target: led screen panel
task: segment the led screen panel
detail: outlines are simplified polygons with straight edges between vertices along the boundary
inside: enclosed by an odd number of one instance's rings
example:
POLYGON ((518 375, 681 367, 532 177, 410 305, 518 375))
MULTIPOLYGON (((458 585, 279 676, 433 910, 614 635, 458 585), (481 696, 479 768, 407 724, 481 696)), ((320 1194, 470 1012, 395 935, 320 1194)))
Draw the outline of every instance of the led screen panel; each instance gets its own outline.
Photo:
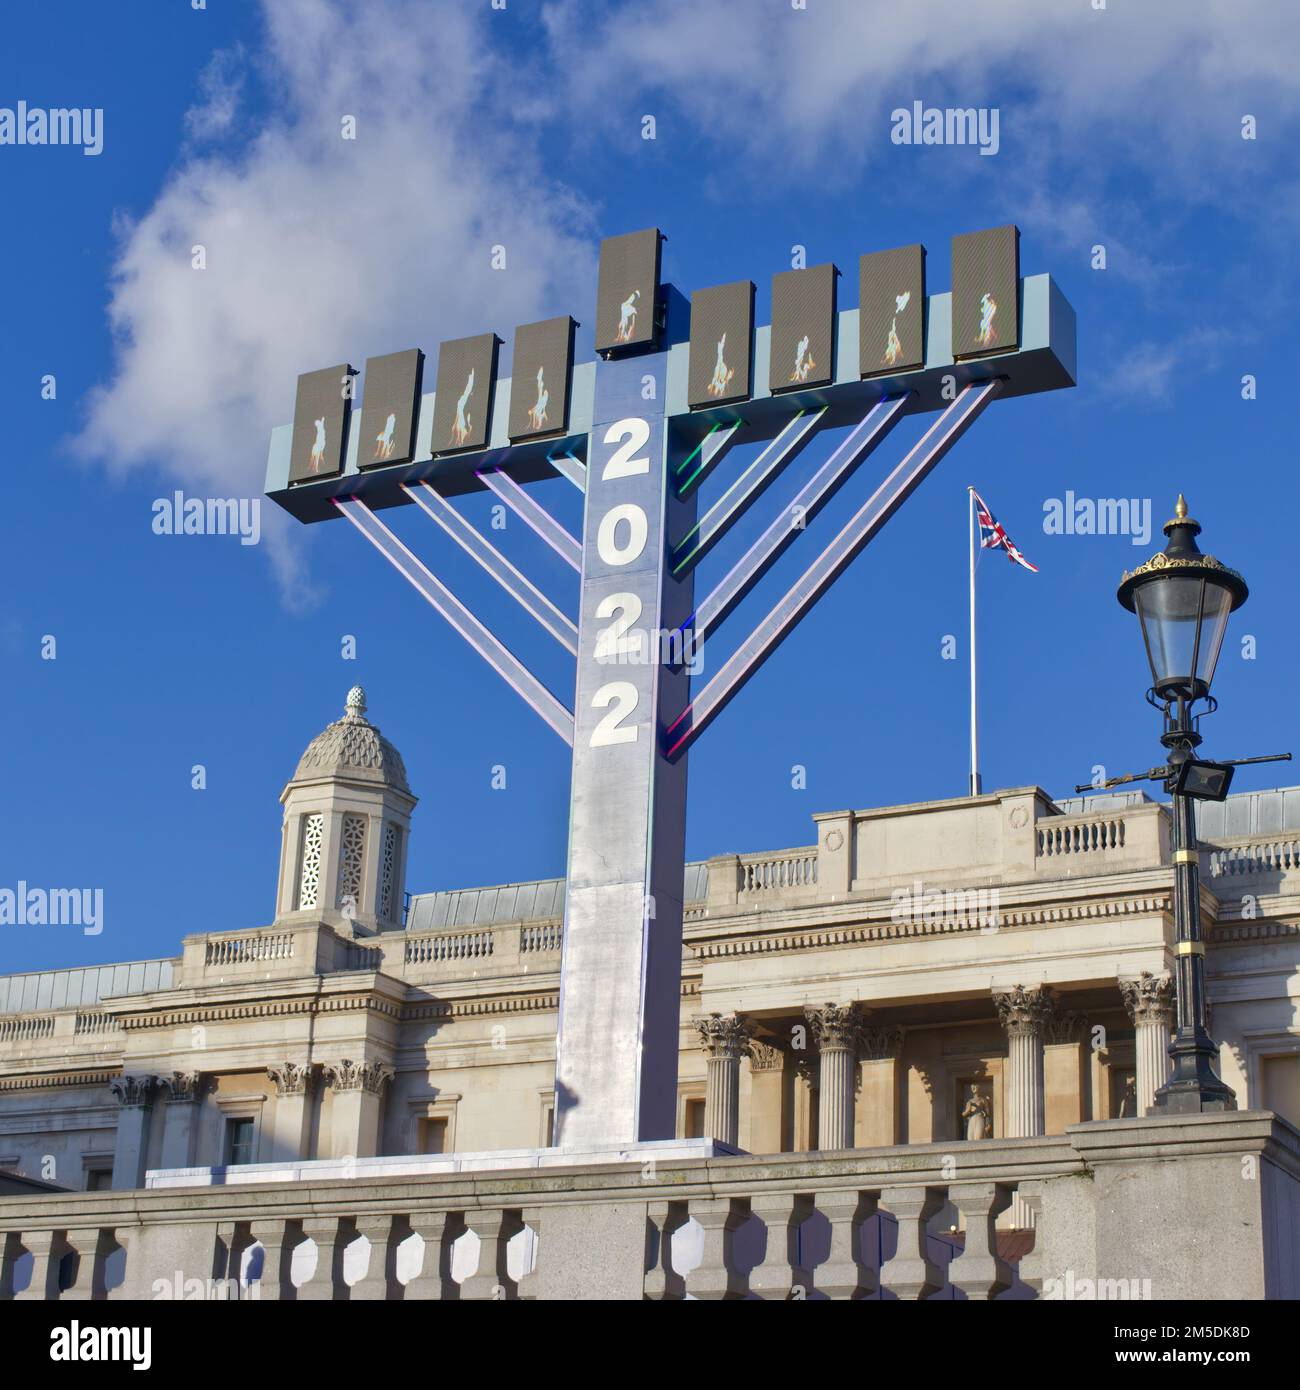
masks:
POLYGON ((1014 350, 1018 345, 1019 295, 1019 232, 1015 224, 952 237, 952 349, 955 360, 1014 350))
POLYGON ((660 271, 661 234, 657 228, 605 238, 601 243, 595 331, 596 352, 607 353, 653 345, 655 338, 655 313, 660 271))
POLYGON ((862 255, 859 268, 859 369, 862 377, 886 376, 923 367, 925 359, 925 248, 919 244, 862 255))
POLYGON ((834 356, 837 267, 828 263, 820 266, 778 273, 773 276, 770 369, 769 382, 773 393, 830 384, 834 378, 834 356))
POLYGON ((338 475, 343 469, 355 371, 349 364, 340 365, 300 375, 298 379, 290 457, 289 482, 294 483, 338 475))
POLYGON ((514 340, 508 433, 512 441, 562 434, 567 430, 567 424, 575 323, 568 315, 517 327, 514 340))
POLYGON ((748 398, 751 392, 751 372, 754 298, 755 286, 750 280, 736 282, 695 291, 691 303, 691 327, 688 384, 688 404, 694 409, 748 398))
POLYGON ((411 461, 415 451, 415 439, 423 374, 424 354, 419 348, 368 358, 365 369, 357 466, 361 469, 411 461))
POLYGON ((493 332, 441 343, 439 354, 431 452, 437 454, 483 449, 487 445, 495 372, 500 341, 493 332))

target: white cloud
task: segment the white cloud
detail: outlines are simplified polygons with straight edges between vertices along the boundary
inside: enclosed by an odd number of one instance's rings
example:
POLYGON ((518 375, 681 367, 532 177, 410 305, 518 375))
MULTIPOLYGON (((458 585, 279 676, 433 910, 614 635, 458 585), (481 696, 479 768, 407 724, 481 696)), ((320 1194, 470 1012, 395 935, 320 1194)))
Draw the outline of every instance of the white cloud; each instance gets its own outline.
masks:
MULTIPOLYGON (((1147 282, 1165 268, 1149 253, 1151 215, 1110 185, 1117 172, 1140 168, 1145 195, 1171 195, 1161 215, 1175 222, 1193 202, 1245 217, 1256 202, 1232 191, 1269 170, 1272 215, 1300 220, 1288 165, 1300 91, 1293 75, 1300 42, 1300 8, 1267 0, 1205 0, 1194 6, 1018 0, 938 0, 883 6, 855 0, 706 4, 693 0, 546 6, 544 39, 526 54, 506 52, 500 14, 483 5, 266 0, 264 42, 253 57, 218 55, 200 81, 201 102, 186 124, 191 146, 147 213, 123 228, 108 312, 117 344, 112 378, 93 397, 79 450, 121 469, 158 468, 193 489, 259 495, 269 426, 289 419, 297 374, 308 369, 493 327, 507 337, 517 323, 589 302, 594 286, 595 220, 576 194, 547 178, 539 150, 542 136, 595 143, 618 113, 676 109, 726 164, 760 155, 776 177, 816 165, 820 177, 854 177, 888 146, 889 110, 909 101, 1002 107, 1000 156, 924 166, 937 179, 998 176, 1011 214, 1055 244, 1107 243, 1112 273, 1147 282), (275 114, 256 123, 239 109, 244 87, 258 81, 275 114), (1239 139, 1243 112, 1260 118, 1258 143, 1239 139), (493 244, 507 246, 509 271, 490 270, 493 244), (356 116, 357 140, 340 139, 342 116, 356 116), (193 245, 206 247, 207 270, 190 269, 193 245)), ((283 580, 293 580, 305 532, 270 508, 265 531, 283 580)), ((1152 395, 1168 388, 1171 370, 1157 353, 1135 364, 1152 395)))
MULTIPOLYGON (((493 55, 491 11, 391 0, 344 8, 300 0, 277 0, 265 8, 266 42, 257 69, 276 111, 234 154, 189 156, 172 175, 147 213, 123 229, 108 311, 116 342, 114 375, 92 398, 78 452, 106 459, 114 469, 159 468, 191 489, 222 495, 260 495, 270 427, 291 417, 296 377, 302 371, 416 344, 432 351, 443 338, 494 329, 508 340, 515 324, 584 303, 594 285, 594 232, 584 207, 544 177, 533 132, 495 114, 512 110, 510 74, 493 55), (490 247, 507 247, 508 270, 491 270, 490 247), (191 269, 191 247, 206 247, 207 269, 191 269), (356 140, 340 138, 343 116, 356 117, 356 140)), ((205 78, 206 105, 188 123, 192 135, 212 137, 238 124, 234 107, 241 76, 225 58, 205 78)), ((287 592, 301 562, 303 532, 270 508, 266 537, 287 592)))
POLYGON ((576 75, 568 90, 610 119, 647 112, 676 113, 709 141, 723 168, 732 160, 780 186, 814 171, 822 187, 851 183, 889 152, 890 111, 919 100, 930 106, 999 107, 1001 153, 992 159, 951 157, 967 152, 909 150, 918 180, 931 180, 953 198, 977 180, 1041 238, 1062 245, 1071 231, 1112 246, 1115 272, 1140 277, 1145 257, 1136 248, 1152 234, 1147 204, 1162 198, 1180 212, 1192 203, 1247 218, 1257 204, 1259 174, 1294 180, 1294 133, 1300 111, 1300 7, 1271 0, 1202 0, 1184 6, 1113 0, 1102 10, 1082 0, 916 0, 903 4, 845 0, 812 0, 801 10, 784 0, 705 5, 696 0, 617 0, 594 25, 585 9, 558 0, 543 12, 552 42, 576 75), (1116 194, 1115 179, 1138 172, 1142 197, 1116 194), (1241 140, 1241 118, 1249 112, 1260 120, 1258 142, 1241 140))
MULTIPOLYGON (((1240 154, 1239 117, 1246 111, 1292 120, 1300 103, 1294 72, 1300 45, 1300 9, 1270 0, 1201 0, 1195 5, 1134 4, 1119 0, 1098 11, 1082 0, 923 0, 885 5, 855 0, 812 0, 804 10, 779 0, 755 4, 710 5, 694 0, 618 0, 595 25, 584 7, 554 2, 543 13, 553 42, 583 74, 570 90, 596 103, 643 98, 648 90, 684 110, 720 147, 814 153, 829 150, 856 166, 886 146, 889 110, 921 98, 929 104, 1003 105, 1003 140, 1010 134, 1030 143, 1052 141, 1082 164, 1097 156, 1088 141, 1101 128, 1126 141, 1131 159, 1167 167, 1171 151, 1204 163, 1206 143, 1240 154)), ((1289 154, 1278 140, 1277 157, 1289 154)))
POLYGON ((245 53, 241 44, 232 49, 217 51, 199 78, 200 103, 185 114, 186 133, 196 142, 213 139, 229 131, 234 124, 244 84, 244 65, 245 53))

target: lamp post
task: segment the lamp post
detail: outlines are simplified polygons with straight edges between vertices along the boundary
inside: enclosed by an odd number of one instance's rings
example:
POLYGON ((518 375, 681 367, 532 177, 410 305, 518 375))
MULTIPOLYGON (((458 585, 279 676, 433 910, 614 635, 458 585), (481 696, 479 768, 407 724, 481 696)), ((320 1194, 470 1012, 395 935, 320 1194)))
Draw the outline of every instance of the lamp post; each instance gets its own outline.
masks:
POLYGON ((1153 680, 1147 699, 1163 712, 1167 767, 1156 770, 1173 802, 1174 910, 1176 943, 1176 1030, 1169 1049, 1173 1074, 1155 1093, 1154 1109, 1168 1113, 1195 1113, 1236 1109, 1235 1093, 1216 1074, 1217 1048, 1206 1028, 1204 945, 1201 933, 1195 799, 1223 800, 1232 776, 1233 764, 1203 762, 1194 757, 1201 740, 1193 705, 1203 700, 1207 714, 1217 706, 1209 691, 1231 612, 1245 602, 1249 592, 1243 577, 1200 550, 1195 539, 1202 527, 1188 515, 1185 499, 1180 494, 1173 518, 1162 528, 1169 539, 1165 550, 1123 577, 1117 595, 1121 604, 1139 618, 1153 680))

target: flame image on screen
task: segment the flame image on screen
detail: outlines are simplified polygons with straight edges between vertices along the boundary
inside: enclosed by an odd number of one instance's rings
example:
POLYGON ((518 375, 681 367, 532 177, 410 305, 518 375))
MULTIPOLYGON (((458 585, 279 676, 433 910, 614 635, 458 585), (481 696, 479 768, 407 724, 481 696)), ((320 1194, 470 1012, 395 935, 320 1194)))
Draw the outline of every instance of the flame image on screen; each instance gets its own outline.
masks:
POLYGON ((713 375, 707 387, 708 394, 715 396, 721 396, 735 375, 735 368, 727 366, 724 355, 726 336, 724 332, 717 344, 717 353, 713 375))
POLYGON ((794 370, 789 378, 790 382, 802 382, 807 380, 810 372, 816 365, 809 351, 810 338, 806 333, 799 341, 796 348, 795 363, 794 370))
POLYGON ((319 471, 323 465, 326 446, 326 432, 325 417, 315 419, 315 428, 316 432, 309 463, 310 471, 314 473, 319 471))
POLYGON ((458 446, 466 442, 472 430, 472 418, 469 413, 467 407, 474 388, 475 372, 471 369, 464 389, 457 402, 451 437, 452 444, 458 446))
POLYGON ((882 365, 893 366, 898 362, 902 354, 902 345, 897 333, 897 316, 903 312, 910 299, 910 290, 896 297, 896 310, 888 333, 886 349, 882 361, 882 365))
POLYGON ((547 422, 547 410, 549 399, 549 394, 544 384, 544 369, 540 367, 537 374, 537 398, 535 404, 528 411, 529 428, 533 431, 541 430, 547 422))
POLYGON ((640 296, 640 290, 634 289, 631 293, 620 305, 620 318, 616 336, 616 342, 621 343, 631 342, 635 329, 637 310, 637 302, 640 296))
POLYGON ((991 345, 994 337, 994 320, 997 310, 997 304, 991 295, 986 292, 982 295, 980 300, 981 316, 979 329, 976 338, 976 342, 983 347, 991 345))
POLYGON ((375 461, 389 460, 393 455, 396 447, 395 433, 396 419, 395 413, 388 413, 385 428, 376 438, 375 461))

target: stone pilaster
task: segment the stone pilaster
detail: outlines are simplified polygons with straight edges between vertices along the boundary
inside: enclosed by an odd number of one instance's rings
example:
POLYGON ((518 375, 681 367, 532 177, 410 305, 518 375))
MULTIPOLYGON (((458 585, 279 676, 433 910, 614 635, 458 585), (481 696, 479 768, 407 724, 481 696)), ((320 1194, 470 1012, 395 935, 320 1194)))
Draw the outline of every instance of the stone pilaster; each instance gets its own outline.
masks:
POLYGON ((267 1076, 276 1085, 276 1099, 271 1118, 271 1152, 273 1161, 294 1161, 309 1158, 313 1078, 311 1065, 287 1061, 267 1068, 267 1076))
POLYGON ((110 1081, 110 1089, 120 1106, 115 1142, 112 1188, 117 1189, 133 1189, 142 1186, 144 1178, 151 1112, 157 1086, 157 1077, 124 1075, 110 1081))
POLYGON ((1049 987, 1029 988, 1018 985, 1006 992, 994 991, 993 999, 1009 1043, 1009 1059, 1006 1106, 1006 1133, 1008 1138, 1029 1137, 1043 1134, 1045 1130, 1043 1041, 1046 1025, 1056 1012, 1055 1000, 1049 987))
POLYGON ((382 1096, 384 1088, 395 1074, 393 1067, 377 1062, 355 1062, 349 1059, 323 1065, 322 1070, 328 1086, 334 1092, 330 1128, 330 1157, 374 1157, 378 1148, 382 1096))
POLYGON ((1175 1001, 1174 982, 1168 974, 1157 975, 1144 971, 1134 980, 1122 980, 1119 985, 1127 1012, 1135 1027, 1136 1083, 1136 1112, 1139 1117, 1146 1115, 1154 1103, 1155 1091, 1168 1080, 1170 1035, 1174 1020, 1175 1001))
POLYGON ((204 1073, 175 1071, 160 1079, 160 1091, 166 1091, 167 1099, 163 1114, 163 1137, 160 1164, 162 1168, 182 1168, 194 1165, 197 1118, 205 1090, 204 1073))
POLYGON ((783 1048, 768 1040, 752 1039, 747 1048, 750 1076, 749 1103, 743 1135, 743 1148, 752 1153, 763 1154, 781 1152, 787 1145, 790 1100, 787 1069, 788 1055, 783 1048))
POLYGON ((740 1060, 746 1051, 752 1036, 752 1025, 738 1016, 713 1013, 695 1019, 694 1024, 706 1055, 707 1079, 705 1110, 705 1135, 733 1147, 739 1146, 739 1094, 740 1060))
POLYGON ((875 1026, 868 1023, 862 1030, 860 1042, 860 1086, 856 1097, 855 1142, 856 1147, 874 1147, 902 1143, 900 1101, 902 1086, 901 1064, 905 1032, 900 1026, 875 1026))
POLYGON ((805 1016, 812 1030, 819 1052, 819 1103, 818 1118, 819 1150, 833 1150, 852 1148, 854 1141, 854 1108, 856 1059, 864 1016, 857 1004, 840 1005, 828 1003, 820 1007, 806 1006, 805 1016))

